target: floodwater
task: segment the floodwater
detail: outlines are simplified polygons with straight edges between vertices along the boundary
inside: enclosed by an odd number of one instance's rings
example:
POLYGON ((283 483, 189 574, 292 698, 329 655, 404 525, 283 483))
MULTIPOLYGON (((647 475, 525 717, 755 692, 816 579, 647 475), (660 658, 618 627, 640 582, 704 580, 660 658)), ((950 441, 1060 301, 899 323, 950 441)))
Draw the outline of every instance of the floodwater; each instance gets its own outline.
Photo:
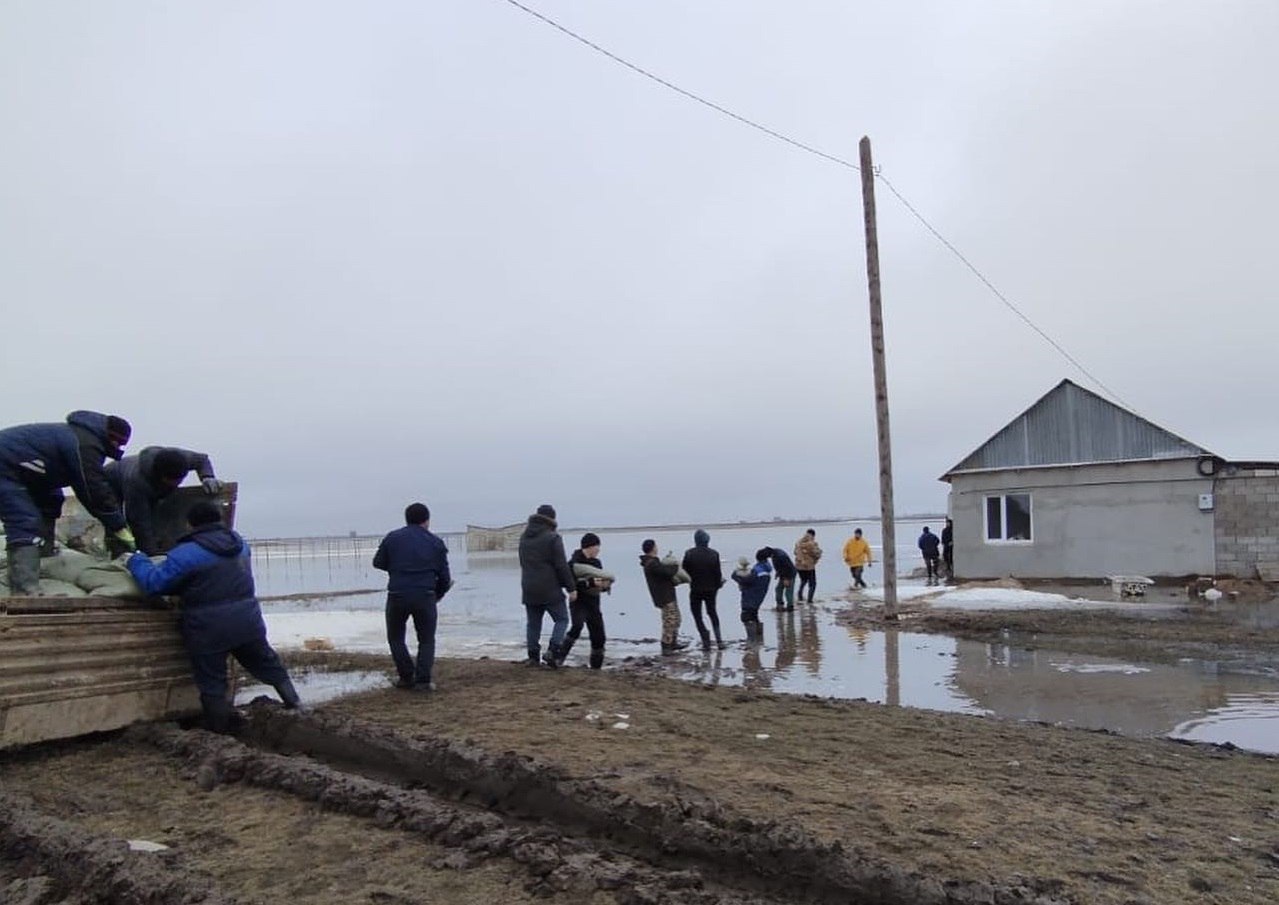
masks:
MULTIPOLYGON (((1136 736, 1173 736, 1279 753, 1279 675, 1262 665, 1185 659, 1176 665, 1140 663, 901 631, 868 631, 840 626, 834 615, 849 605, 840 551, 854 524, 815 526, 827 555, 819 566, 817 603, 786 612, 764 609, 765 644, 761 650, 744 645, 736 589, 731 583, 720 592, 719 613, 727 650, 700 651, 685 594, 681 592, 682 635, 695 643, 675 657, 659 657, 659 615, 649 601, 638 561, 641 540, 652 535, 661 550, 680 553, 691 544, 691 531, 602 532, 601 561, 619 577, 613 593, 603 598, 610 662, 653 656, 673 676, 695 682, 767 688, 778 692, 864 699, 889 704, 1109 730, 1136 736)), ((254 552, 259 594, 292 598, 263 603, 272 642, 282 648, 300 647, 306 638, 325 638, 344 650, 384 653, 383 592, 367 590, 383 586, 385 577, 369 565, 378 539, 340 538, 258 544, 254 552)), ((462 536, 446 536, 456 585, 441 604, 436 650, 440 656, 524 658, 524 609, 520 606, 518 561, 513 553, 466 554, 462 536)), ((944 592, 944 603, 969 608, 1119 605, 1100 587, 1095 601, 1006 589, 968 589, 944 592)), ((726 573, 740 554, 750 557, 761 545, 792 547, 803 526, 712 529, 711 545, 723 555, 726 573)), ((315 702, 378 684, 377 674, 335 679, 319 673, 301 677, 304 698, 315 702)), ((899 569, 905 573, 920 563, 914 544, 922 522, 898 524, 899 569)), ((879 532, 876 523, 858 523, 874 547, 877 561, 866 577, 878 585, 879 532)), ((568 664, 584 665, 588 646, 583 635, 568 664)), ((938 592, 905 581, 902 596, 938 592)), ((566 532, 566 544, 575 545, 579 532, 566 532)))

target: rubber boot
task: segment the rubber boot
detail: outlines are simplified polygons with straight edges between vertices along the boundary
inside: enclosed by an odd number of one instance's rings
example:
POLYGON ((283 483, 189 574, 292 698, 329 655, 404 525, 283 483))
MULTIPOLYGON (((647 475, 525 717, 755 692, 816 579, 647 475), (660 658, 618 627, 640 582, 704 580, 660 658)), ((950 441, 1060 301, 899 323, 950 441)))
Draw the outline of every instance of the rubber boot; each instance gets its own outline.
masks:
POLYGON ((274 686, 286 710, 297 710, 301 708, 301 699, 290 678, 286 677, 278 684, 274 686))
POLYGON ((604 654, 603 650, 597 649, 592 649, 589 656, 589 667, 592 669, 598 670, 602 668, 604 658, 604 654))
POLYGON ((710 633, 706 630, 698 630, 701 638, 701 649, 708 652, 711 648, 710 633))
POLYGON ((764 627, 761 621, 756 620, 753 625, 754 633, 754 642, 762 646, 764 643, 764 627))
POLYGON ((21 544, 7 549, 8 575, 11 595, 22 597, 40 596, 40 547, 35 544, 21 544))
POLYGON ((235 710, 229 701, 222 695, 211 695, 201 694, 200 698, 203 711, 205 728, 213 732, 221 734, 228 734, 240 729, 244 721, 235 710))
POLYGON ((543 657, 543 662, 549 667, 556 670, 564 661, 560 658, 558 649, 554 645, 550 645, 543 657))

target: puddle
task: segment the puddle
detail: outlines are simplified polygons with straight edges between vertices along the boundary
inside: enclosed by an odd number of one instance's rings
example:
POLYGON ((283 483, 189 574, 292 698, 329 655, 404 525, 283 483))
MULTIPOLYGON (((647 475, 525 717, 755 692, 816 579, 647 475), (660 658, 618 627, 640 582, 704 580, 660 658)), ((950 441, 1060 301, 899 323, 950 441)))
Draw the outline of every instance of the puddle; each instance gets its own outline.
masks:
MULTIPOLYGON (((1168 736, 1234 744, 1253 750, 1279 754, 1279 677, 1263 663, 1187 660, 1171 665, 1139 663, 1015 646, 1012 637, 1003 644, 987 644, 938 635, 851 629, 835 623, 834 612, 846 606, 846 572, 835 566, 820 569, 817 606, 799 605, 790 613, 763 610, 765 647, 746 648, 733 588, 721 592, 721 624, 729 649, 702 652, 694 647, 675 657, 660 658, 658 613, 650 604, 642 576, 630 556, 645 535, 637 532, 604 532, 602 558, 620 574, 615 593, 603 597, 610 663, 651 656, 677 678, 710 684, 743 685, 788 693, 864 699, 887 704, 1110 730, 1138 736, 1168 736)), ((307 638, 325 638, 340 649, 386 654, 382 592, 329 597, 325 589, 329 576, 351 588, 368 587, 376 578, 364 562, 372 552, 361 548, 344 556, 327 547, 312 557, 275 549, 275 579, 300 568, 302 579, 276 582, 274 591, 286 595, 309 589, 314 597, 263 603, 271 640, 278 648, 299 648, 307 638)), ((443 657, 487 657, 516 660, 524 658, 524 610, 520 603, 518 564, 514 556, 499 554, 469 557, 451 552, 457 585, 440 605, 436 652, 443 657)), ((1117 601, 1076 599, 1064 594, 996 588, 945 589, 908 581, 902 583, 903 598, 937 594, 931 605, 989 609, 1035 606, 1127 608, 1135 605, 1117 601)), ((319 673, 304 678, 303 698, 317 702, 386 682, 381 672, 367 679, 319 673)), ((767 544, 782 545, 775 528, 712 531, 712 543, 727 559, 767 544)), ((1276 606, 1237 604, 1241 624, 1259 624, 1275 618, 1276 606)), ((661 549, 682 550, 691 541, 681 532, 652 532, 661 549)), ((584 666, 589 648, 584 635, 569 658, 569 666, 584 666)), ((682 637, 696 639, 695 628, 682 593, 682 637)), ((1166 610, 1172 618, 1174 603, 1135 604, 1144 611, 1166 610)), ((819 528, 819 540, 837 556, 839 542, 819 528)), ((549 640, 550 619, 543 624, 543 645, 549 640)))
MULTIPOLYGON (((388 686, 388 679, 386 673, 367 671, 333 672, 313 670, 291 671, 291 677, 305 705, 318 705, 346 695, 388 686)), ((277 697, 273 688, 259 683, 240 687, 235 696, 235 705, 245 705, 257 697, 263 695, 273 698, 277 697)))

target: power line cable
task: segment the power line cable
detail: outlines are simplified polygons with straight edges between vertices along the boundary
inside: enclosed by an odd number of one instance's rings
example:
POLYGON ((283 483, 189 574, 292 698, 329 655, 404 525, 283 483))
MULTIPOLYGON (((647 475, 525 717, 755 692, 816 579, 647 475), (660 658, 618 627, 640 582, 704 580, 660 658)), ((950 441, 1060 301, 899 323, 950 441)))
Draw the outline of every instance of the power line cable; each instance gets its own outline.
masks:
MULTIPOLYGON (((623 58, 538 11, 516 0, 503 1, 622 66, 686 98, 711 109, 746 126, 808 153, 849 169, 860 172, 860 167, 850 161, 808 145, 681 87, 623 58)), ((1102 390, 1127 408, 1132 409, 1122 398, 1086 368, 1058 342, 1037 325, 1003 293, 964 255, 948 240, 916 209, 876 167, 874 176, 886 186, 896 199, 1002 303, 1078 370, 1102 390)))

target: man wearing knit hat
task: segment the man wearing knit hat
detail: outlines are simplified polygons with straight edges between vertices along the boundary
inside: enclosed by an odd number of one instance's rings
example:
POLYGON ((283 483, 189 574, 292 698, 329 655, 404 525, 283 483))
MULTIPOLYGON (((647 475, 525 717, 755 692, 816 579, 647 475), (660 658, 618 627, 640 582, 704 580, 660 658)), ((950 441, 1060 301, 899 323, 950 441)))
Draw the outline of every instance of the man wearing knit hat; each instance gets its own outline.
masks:
POLYGON ((613 581, 603 570, 602 562, 598 558, 601 542, 596 533, 588 532, 582 536, 580 547, 570 556, 570 567, 574 570, 577 598, 570 604, 571 624, 558 657, 559 664, 563 662, 585 627, 589 634, 590 647, 589 666, 593 669, 600 669, 603 665, 605 641, 605 628, 601 608, 601 594, 610 591, 613 581))
POLYGON ((106 457, 119 460, 132 431, 128 421, 118 416, 81 410, 70 413, 63 424, 43 423, 20 425, 0 430, 0 517, 6 538, 10 589, 15 596, 39 595, 39 558, 54 553, 54 529, 64 501, 63 487, 70 486, 82 504, 125 549, 134 549, 134 538, 128 529, 119 500, 104 476, 103 462, 106 457))
POLYGON ((527 665, 536 666, 541 662, 540 638, 544 615, 550 615, 553 623, 548 649, 544 658, 546 665, 556 669, 562 661, 560 654, 569 621, 564 591, 570 603, 577 599, 577 591, 561 538, 557 531, 556 510, 549 504, 542 504, 530 518, 519 542, 519 559, 521 570, 522 601, 526 611, 527 665))

